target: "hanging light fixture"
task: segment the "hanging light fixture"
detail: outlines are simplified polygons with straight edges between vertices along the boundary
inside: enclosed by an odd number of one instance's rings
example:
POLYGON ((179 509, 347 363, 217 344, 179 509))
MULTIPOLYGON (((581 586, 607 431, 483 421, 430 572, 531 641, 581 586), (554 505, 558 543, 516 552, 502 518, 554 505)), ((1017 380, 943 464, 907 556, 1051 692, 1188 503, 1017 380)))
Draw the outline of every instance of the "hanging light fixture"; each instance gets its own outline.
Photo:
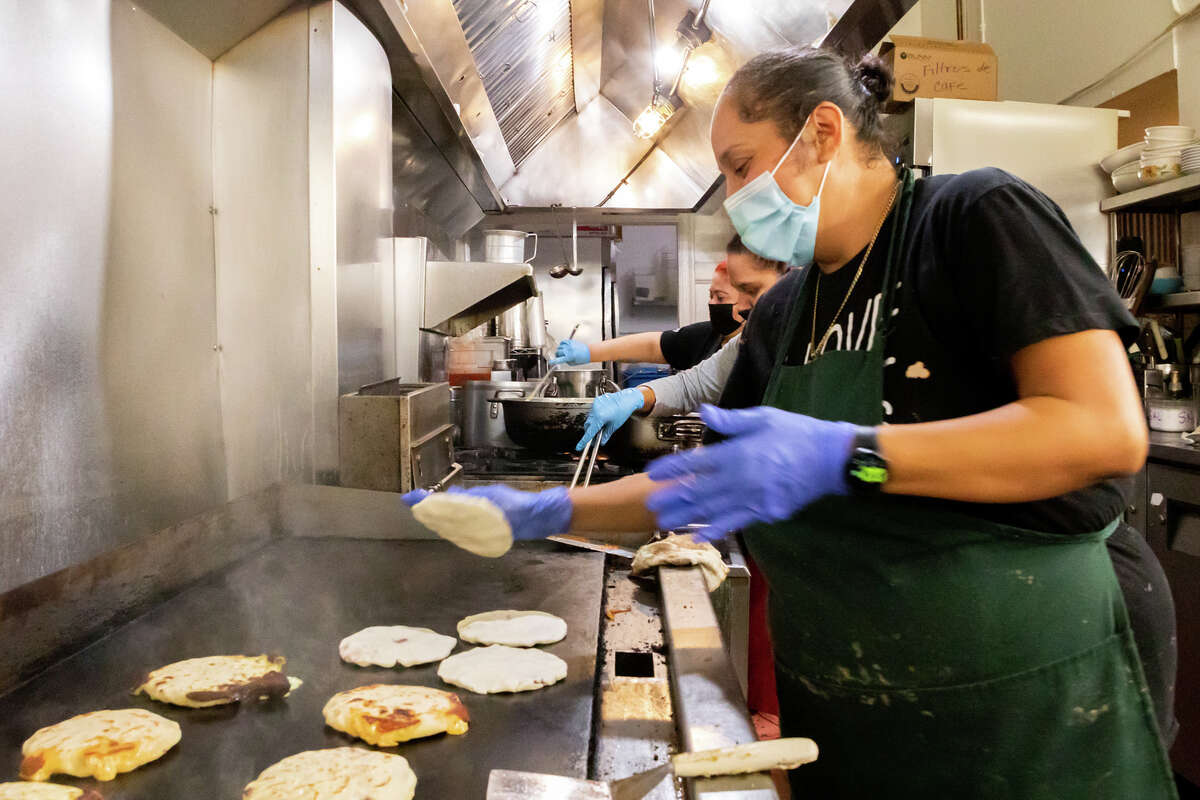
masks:
POLYGON ((688 11, 676 29, 676 41, 664 51, 658 52, 654 15, 654 0, 648 0, 651 54, 654 78, 651 102, 634 121, 634 131, 637 136, 649 139, 655 137, 683 104, 678 95, 679 86, 688 67, 688 62, 692 52, 710 39, 713 31, 703 22, 711 0, 704 0, 698 12, 688 11))
POLYGON ((675 113, 681 105, 676 99, 656 94, 650 105, 642 111, 634 122, 634 132, 639 138, 651 139, 661 130, 666 123, 675 113))

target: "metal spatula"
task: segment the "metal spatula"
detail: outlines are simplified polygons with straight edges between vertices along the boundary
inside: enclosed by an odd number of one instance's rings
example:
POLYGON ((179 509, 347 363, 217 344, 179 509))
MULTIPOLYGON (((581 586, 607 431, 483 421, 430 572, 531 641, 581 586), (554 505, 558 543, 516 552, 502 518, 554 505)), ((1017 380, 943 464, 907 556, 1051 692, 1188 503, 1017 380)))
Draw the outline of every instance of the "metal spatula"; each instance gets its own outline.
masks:
POLYGON ((773 769, 789 769, 815 760, 819 751, 813 740, 802 738, 788 738, 744 744, 715 750, 678 754, 662 766, 612 782, 589 781, 535 773, 495 769, 491 771, 486 798, 490 800, 641 800, 670 774, 682 777, 702 777, 743 774, 773 769))

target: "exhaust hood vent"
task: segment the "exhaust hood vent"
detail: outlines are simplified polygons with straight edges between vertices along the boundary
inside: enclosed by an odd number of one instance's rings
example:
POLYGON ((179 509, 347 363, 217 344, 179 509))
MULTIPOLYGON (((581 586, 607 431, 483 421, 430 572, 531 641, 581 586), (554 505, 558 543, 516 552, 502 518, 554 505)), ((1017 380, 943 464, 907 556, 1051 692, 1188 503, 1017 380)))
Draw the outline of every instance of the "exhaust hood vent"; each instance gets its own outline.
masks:
POLYGON ((528 263, 444 262, 431 261, 426 264, 425 279, 425 301, 422 327, 455 336, 463 335, 512 307, 534 296, 536 291, 532 268, 528 263))
POLYGON ((514 164, 518 165, 542 142, 552 129, 575 110, 572 46, 571 10, 567 0, 455 0, 454 7, 514 164))

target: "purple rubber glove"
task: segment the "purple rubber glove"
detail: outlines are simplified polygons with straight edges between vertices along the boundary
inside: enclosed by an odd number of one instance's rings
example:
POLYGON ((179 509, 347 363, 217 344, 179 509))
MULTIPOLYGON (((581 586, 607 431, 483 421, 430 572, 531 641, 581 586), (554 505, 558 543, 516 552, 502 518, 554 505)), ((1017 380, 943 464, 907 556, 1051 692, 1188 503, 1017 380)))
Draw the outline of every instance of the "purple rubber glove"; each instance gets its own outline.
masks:
MULTIPOLYGON (((524 492, 499 484, 464 489, 453 487, 447 491, 452 494, 465 494, 489 500, 502 510, 513 531, 513 537, 520 540, 541 539, 568 531, 573 514, 573 507, 566 488, 559 487, 540 492, 524 492)), ((418 489, 403 495, 400 500, 411 507, 432 494, 428 490, 418 489)))
POLYGON ((556 349, 556 357, 548 361, 548 366, 556 366, 560 364, 579 365, 590 363, 591 359, 589 347, 582 342, 571 339, 560 341, 556 349))
POLYGON ((698 522, 710 526, 695 535, 710 541, 756 522, 773 522, 787 519, 821 496, 848 494, 845 470, 857 428, 851 423, 825 421, 769 407, 727 411, 705 404, 700 417, 714 431, 732 437, 724 442, 659 458, 648 466, 647 472, 654 481, 677 481, 649 496, 647 504, 664 530, 698 522))
POLYGON ((599 432, 601 436, 601 444, 607 444, 613 433, 622 425, 638 410, 644 406, 646 400, 639 388, 631 388, 616 392, 603 394, 596 397, 585 423, 585 433, 575 448, 578 452, 599 432))

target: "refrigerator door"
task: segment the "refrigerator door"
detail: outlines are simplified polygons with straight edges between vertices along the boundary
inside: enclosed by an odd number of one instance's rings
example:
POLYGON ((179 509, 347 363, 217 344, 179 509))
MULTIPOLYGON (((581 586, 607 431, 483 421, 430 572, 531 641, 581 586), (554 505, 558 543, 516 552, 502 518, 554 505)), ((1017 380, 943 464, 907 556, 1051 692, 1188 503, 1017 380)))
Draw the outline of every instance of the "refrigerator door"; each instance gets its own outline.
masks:
POLYGON ((1099 210, 1099 202, 1113 193, 1108 177, 1097 166, 1099 160, 1117 149, 1117 110, 1015 102, 992 102, 917 98, 914 110, 913 147, 914 164, 931 167, 933 174, 958 173, 986 166, 998 167, 1021 177, 1058 203, 1096 262, 1106 270, 1109 259, 1109 239, 1107 219, 1099 210))

